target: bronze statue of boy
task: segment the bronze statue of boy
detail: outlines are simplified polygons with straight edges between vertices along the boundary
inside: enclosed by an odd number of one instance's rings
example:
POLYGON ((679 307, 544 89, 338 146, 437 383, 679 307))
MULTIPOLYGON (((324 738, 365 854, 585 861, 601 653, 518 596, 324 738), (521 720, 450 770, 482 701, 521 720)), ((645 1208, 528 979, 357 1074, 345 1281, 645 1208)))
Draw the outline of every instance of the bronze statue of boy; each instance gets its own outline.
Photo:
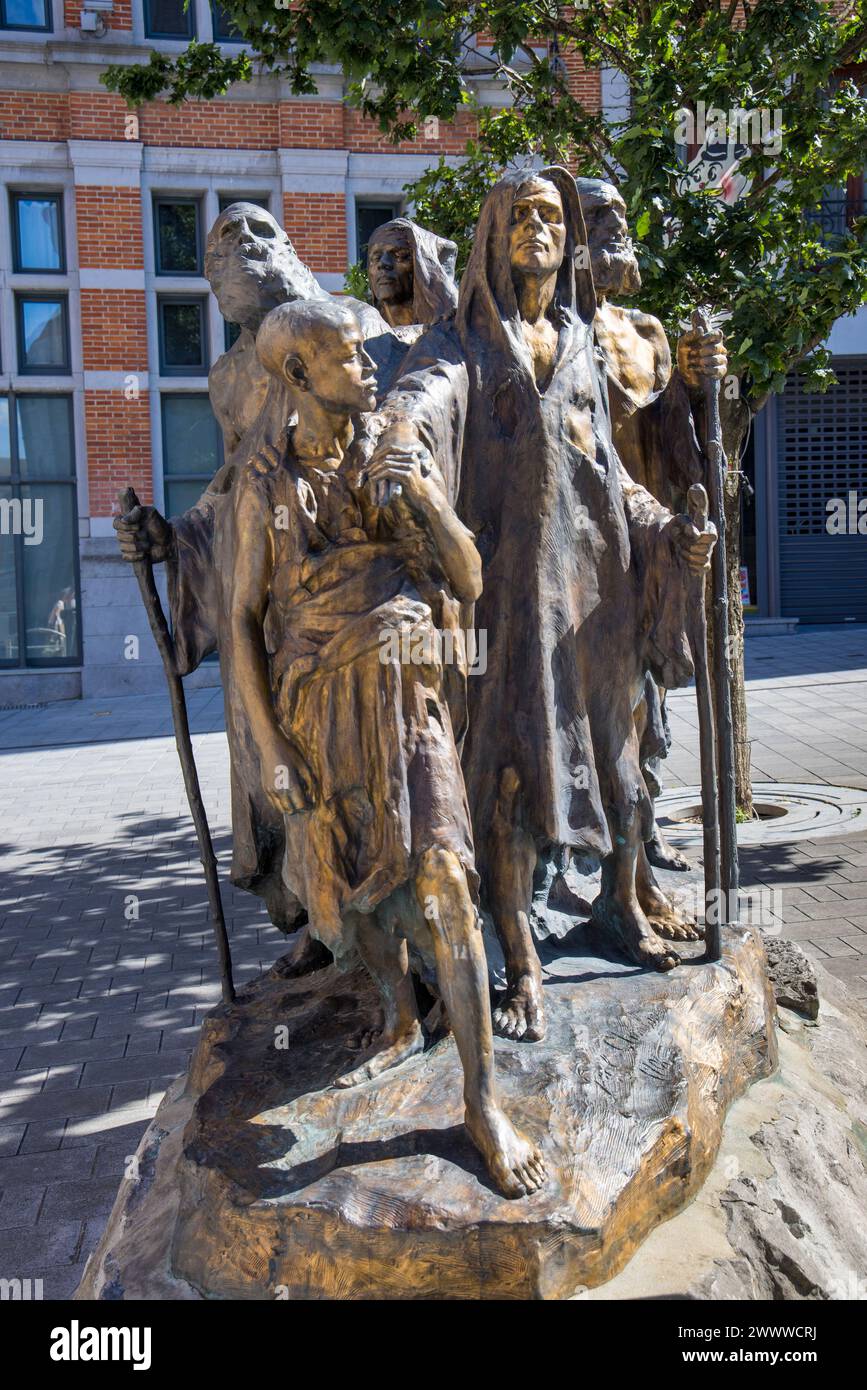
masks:
POLYGON ((386 1023, 376 1053, 336 1084, 355 1085, 416 1054, 424 1044, 409 967, 432 970, 447 1011, 464 1069, 467 1129, 501 1192, 510 1197, 524 1196, 542 1185, 545 1170, 539 1149, 515 1130, 498 1103, 495 1088, 487 969, 475 898, 477 882, 468 809, 437 642, 412 643, 423 659, 405 664, 389 654, 385 636, 408 629, 428 639, 451 605, 475 601, 480 591, 480 562, 471 534, 455 516, 433 458, 423 449, 401 460, 369 464, 353 446, 353 419, 375 407, 376 377, 358 322, 349 308, 319 300, 282 305, 267 315, 257 336, 257 351, 264 368, 287 384, 296 412, 287 425, 276 466, 257 458, 240 469, 232 503, 231 682, 246 714, 266 796, 285 822, 284 884, 308 911, 311 931, 329 947, 339 965, 356 947, 381 992, 386 1023))

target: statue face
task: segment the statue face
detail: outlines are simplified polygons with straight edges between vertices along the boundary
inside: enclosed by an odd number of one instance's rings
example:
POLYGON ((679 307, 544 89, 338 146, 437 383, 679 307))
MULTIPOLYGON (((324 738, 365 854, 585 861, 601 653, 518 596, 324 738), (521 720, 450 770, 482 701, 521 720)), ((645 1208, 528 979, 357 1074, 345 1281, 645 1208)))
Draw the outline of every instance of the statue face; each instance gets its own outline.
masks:
POLYGON ((376 302, 388 304, 407 303, 413 299, 414 265, 413 250, 409 233, 403 228, 386 228, 376 231, 370 243, 368 254, 368 272, 371 289, 376 302))
POLYGON ((297 257, 287 234, 267 211, 251 204, 237 203, 224 210, 214 223, 208 236, 205 259, 205 272, 225 318, 255 332, 268 311, 278 304, 321 295, 322 291, 309 270, 297 257))
MULTIPOLYGON (((347 315, 344 324, 322 323, 303 352, 302 360, 306 389, 327 408, 348 413, 375 409, 377 384, 375 364, 365 350, 361 327, 353 316, 347 315)), ((291 385, 298 386, 297 376, 290 368, 286 376, 291 385)))
POLYGON ((613 187, 581 199, 587 231, 594 284, 599 291, 614 295, 635 293, 641 286, 640 273, 629 234, 624 201, 613 187))
POLYGON ((529 275, 544 276, 557 271, 562 263, 566 240, 566 231, 562 202, 559 192, 553 184, 541 179, 529 182, 518 189, 512 206, 510 236, 510 259, 513 272, 529 275))

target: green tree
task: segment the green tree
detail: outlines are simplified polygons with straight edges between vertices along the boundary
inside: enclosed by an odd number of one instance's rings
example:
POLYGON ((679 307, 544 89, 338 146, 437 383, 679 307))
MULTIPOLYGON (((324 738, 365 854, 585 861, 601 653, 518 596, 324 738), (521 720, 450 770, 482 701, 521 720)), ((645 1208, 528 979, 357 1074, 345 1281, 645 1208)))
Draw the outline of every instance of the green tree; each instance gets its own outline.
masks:
MULTIPOLYGON (((465 107, 477 113, 477 130, 458 169, 441 161, 410 188, 420 220, 466 249, 480 202, 501 168, 532 155, 612 180, 626 200, 643 279, 641 306, 659 316, 673 337, 698 302, 732 312, 727 334, 734 385, 722 394, 724 442, 731 469, 728 505, 733 576, 737 576, 738 463, 751 416, 797 365, 815 390, 835 382, 823 343, 838 316, 854 311, 867 297, 867 217, 828 235, 815 216, 826 192, 863 171, 867 141, 867 103, 862 94, 867 37, 864 0, 588 0, 567 6, 552 0, 299 0, 294 9, 277 9, 272 0, 225 0, 224 6, 262 59, 193 43, 179 58, 153 53, 149 65, 111 66, 102 80, 133 103, 162 96, 172 102, 211 97, 262 68, 279 73, 297 95, 316 91, 315 65, 338 64, 347 77, 347 96, 399 143, 413 138, 428 115, 448 120, 465 107), (701 101, 706 109, 763 113, 748 132, 738 172, 747 180, 743 195, 730 205, 715 188, 690 188, 684 181, 684 111, 697 112, 701 101), (630 95, 621 112, 602 112, 585 98, 575 76, 577 65, 622 73, 630 95)), ((740 671, 736 687, 739 748, 739 802, 750 803, 743 683, 740 671)), ((742 616, 733 604, 733 650, 742 654, 742 616)))

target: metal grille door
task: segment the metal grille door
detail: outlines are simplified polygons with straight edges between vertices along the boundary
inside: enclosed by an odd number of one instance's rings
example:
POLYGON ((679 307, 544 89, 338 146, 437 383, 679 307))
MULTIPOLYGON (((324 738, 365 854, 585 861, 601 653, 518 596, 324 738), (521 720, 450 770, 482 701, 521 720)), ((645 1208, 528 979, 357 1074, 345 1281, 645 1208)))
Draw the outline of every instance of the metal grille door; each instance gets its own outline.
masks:
POLYGON ((778 404, 778 466, 781 600, 782 614, 810 622, 867 621, 867 358, 850 363, 834 363, 839 383, 824 394, 805 393, 797 374, 791 374, 778 404), (829 519, 841 518, 844 534, 829 534, 829 519))

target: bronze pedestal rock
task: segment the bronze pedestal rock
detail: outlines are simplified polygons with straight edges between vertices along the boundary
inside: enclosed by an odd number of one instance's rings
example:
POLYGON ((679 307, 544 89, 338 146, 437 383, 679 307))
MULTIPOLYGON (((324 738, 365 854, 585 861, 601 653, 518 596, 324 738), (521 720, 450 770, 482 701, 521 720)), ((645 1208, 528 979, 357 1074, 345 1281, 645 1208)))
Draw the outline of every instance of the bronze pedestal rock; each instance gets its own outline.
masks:
POLYGON ((549 1033, 541 1044, 496 1041, 497 1074, 503 1102, 544 1150, 550 1179, 539 1192, 517 1203, 498 1196, 462 1126, 460 1063, 450 1036, 380 1078, 347 1091, 330 1087, 351 1062, 346 1037, 376 1022, 376 992, 361 970, 341 975, 334 968, 288 980, 278 965, 243 990, 235 1007, 220 1006, 208 1018, 185 1085, 173 1086, 142 1143, 140 1181, 125 1182, 101 1245, 93 1256, 78 1297, 351 1298, 404 1299, 563 1298, 617 1274, 652 1228, 681 1208, 698 1191, 714 1160, 727 1107, 753 1081, 774 1071, 776 1052, 763 948, 751 929, 731 930, 721 964, 710 966, 689 958, 673 974, 642 973, 584 952, 583 944, 545 959, 549 1033))

